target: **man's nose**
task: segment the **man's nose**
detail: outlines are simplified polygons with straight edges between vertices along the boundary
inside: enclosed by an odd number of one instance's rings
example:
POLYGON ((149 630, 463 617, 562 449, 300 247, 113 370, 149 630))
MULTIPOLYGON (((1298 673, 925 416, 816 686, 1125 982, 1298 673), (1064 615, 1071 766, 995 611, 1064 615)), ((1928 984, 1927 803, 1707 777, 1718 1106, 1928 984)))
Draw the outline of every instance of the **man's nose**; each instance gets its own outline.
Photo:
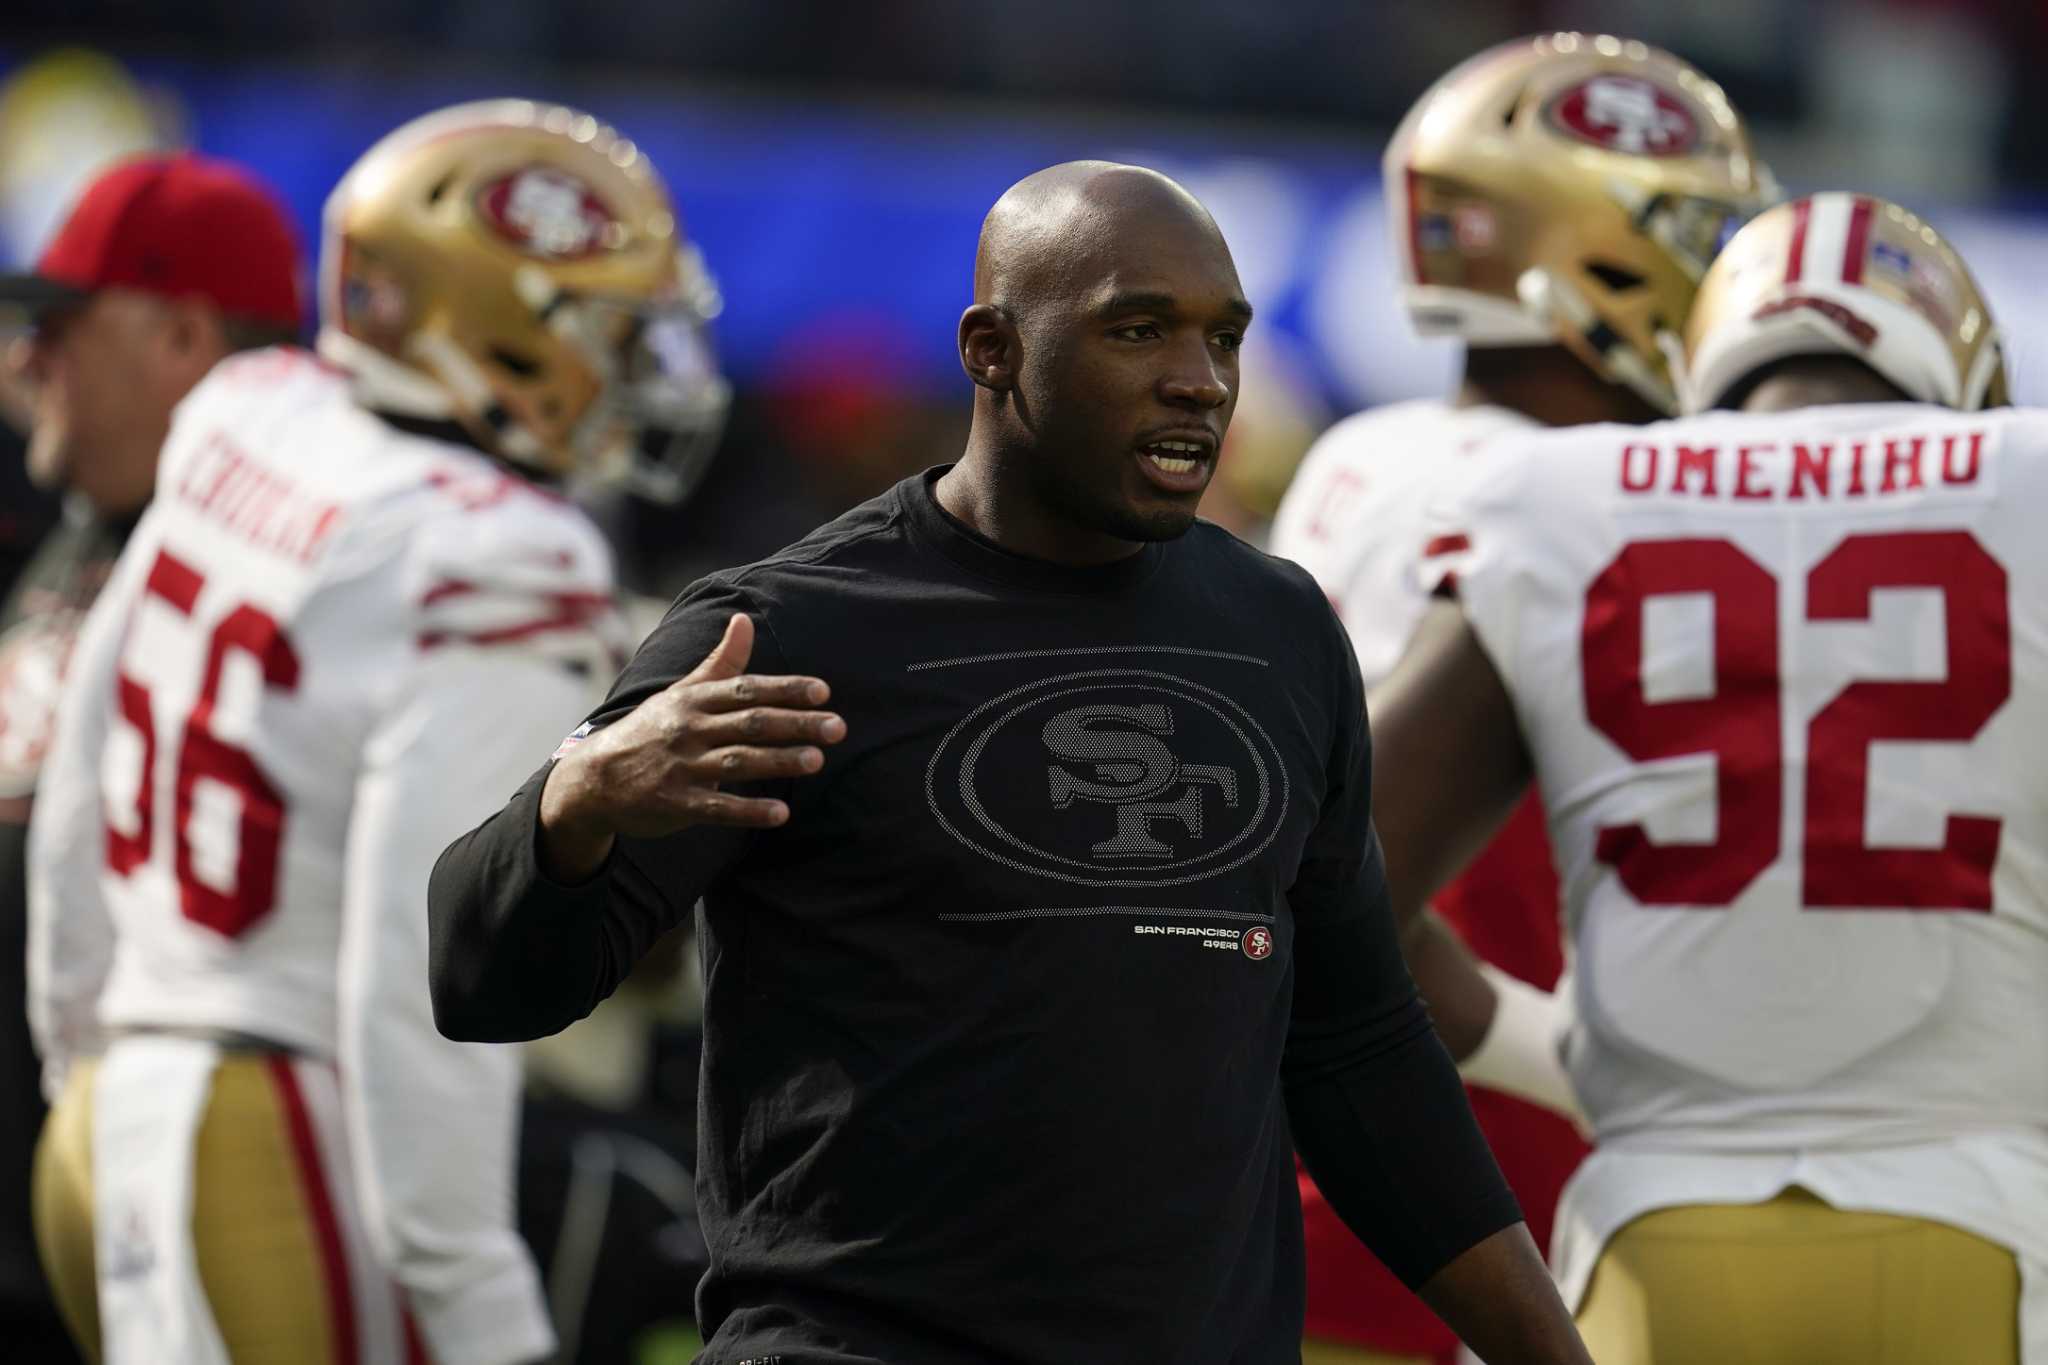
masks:
POLYGON ((1231 391, 1230 379, 1203 341, 1195 347, 1182 349, 1161 381, 1161 395, 1170 404, 1204 410, 1219 408, 1228 401, 1231 391))

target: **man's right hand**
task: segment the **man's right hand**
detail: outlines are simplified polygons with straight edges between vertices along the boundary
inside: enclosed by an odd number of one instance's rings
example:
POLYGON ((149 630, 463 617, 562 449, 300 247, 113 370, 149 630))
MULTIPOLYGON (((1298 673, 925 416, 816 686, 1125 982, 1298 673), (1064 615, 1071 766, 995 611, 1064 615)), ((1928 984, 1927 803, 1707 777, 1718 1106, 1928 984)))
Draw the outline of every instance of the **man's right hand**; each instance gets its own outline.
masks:
POLYGON ((830 688, 818 678, 746 674, 754 639, 754 623, 744 614, 734 615, 714 650, 690 673, 574 747, 552 769, 542 793, 538 850, 542 871, 554 880, 571 883, 589 879, 603 864, 617 836, 658 837, 700 824, 771 828, 788 820, 788 807, 779 800, 740 797, 721 790, 721 785, 805 776, 823 767, 822 745, 840 742, 847 730, 842 718, 822 709, 830 688))

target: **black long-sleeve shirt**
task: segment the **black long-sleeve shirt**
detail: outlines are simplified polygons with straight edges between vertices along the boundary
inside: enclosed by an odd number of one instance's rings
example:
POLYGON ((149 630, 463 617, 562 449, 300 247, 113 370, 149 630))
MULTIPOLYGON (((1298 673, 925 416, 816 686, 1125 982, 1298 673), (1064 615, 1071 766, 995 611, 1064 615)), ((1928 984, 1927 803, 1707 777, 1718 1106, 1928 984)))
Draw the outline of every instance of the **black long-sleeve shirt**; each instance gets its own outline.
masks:
POLYGON ((818 775, 775 785, 792 818, 773 832, 697 828, 664 840, 624 842, 589 884, 557 887, 538 873, 533 846, 544 769, 494 818, 447 850, 431 883, 436 1017, 453 1037, 514 1040, 558 1030, 604 998, 652 941, 703 899, 706 1018, 699 1186, 713 1265, 698 1294, 710 1362, 1264 1365, 1297 1359, 1304 1277, 1289 1128, 1337 1210, 1412 1284, 1518 1217, 1400 957, 1369 812, 1369 740, 1358 673, 1343 632, 1308 576, 1206 524, 1108 567, 1066 568, 1009 554, 949 518, 931 493, 935 471, 907 481, 767 561, 705 579, 679 600, 591 721, 606 724, 696 666, 738 610, 757 622, 752 671, 823 676, 849 729, 818 775))

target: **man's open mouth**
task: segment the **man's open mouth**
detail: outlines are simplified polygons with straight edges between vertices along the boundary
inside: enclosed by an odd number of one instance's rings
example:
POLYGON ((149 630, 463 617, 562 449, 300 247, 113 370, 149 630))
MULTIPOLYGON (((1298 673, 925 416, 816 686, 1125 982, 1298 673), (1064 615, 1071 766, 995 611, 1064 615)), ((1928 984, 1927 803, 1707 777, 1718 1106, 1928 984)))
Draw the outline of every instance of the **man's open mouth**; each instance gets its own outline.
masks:
POLYGON ((1208 453, 1205 446, 1192 442, 1177 440, 1159 440, 1140 447, 1140 453, 1155 465, 1166 472, 1178 474, 1190 473, 1198 468, 1208 453))

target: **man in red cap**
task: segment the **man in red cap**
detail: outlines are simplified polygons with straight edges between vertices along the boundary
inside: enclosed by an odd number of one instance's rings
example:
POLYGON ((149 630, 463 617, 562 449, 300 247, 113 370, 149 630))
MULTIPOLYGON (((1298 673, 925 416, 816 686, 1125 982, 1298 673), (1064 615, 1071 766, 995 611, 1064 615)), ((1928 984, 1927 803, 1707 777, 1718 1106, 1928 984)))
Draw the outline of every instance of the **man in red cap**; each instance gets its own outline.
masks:
POLYGON ((40 546, 0 611, 0 999, 15 1003, 0 1012, 0 1335, 28 1359, 62 1361, 72 1353, 38 1269, 29 1209, 31 1157, 43 1116, 36 1061, 22 1012, 27 821, 74 635, 154 489, 157 458, 177 403, 218 361, 238 350, 295 339, 300 332, 299 253, 285 211, 273 192, 233 164, 189 154, 121 162, 90 184, 31 272, 0 279, 0 318, 27 325, 4 376, 31 415, 27 464, 34 483, 67 492, 66 515, 40 546))
POLYGON ((300 328, 298 249, 284 210, 272 192, 229 163, 189 154, 131 160, 116 166, 90 185, 31 273, 0 279, 0 305, 26 310, 33 328, 19 361, 33 416, 28 463, 38 483, 71 487, 108 518, 132 517, 148 500, 172 408, 215 363, 233 351, 296 339, 300 328))

